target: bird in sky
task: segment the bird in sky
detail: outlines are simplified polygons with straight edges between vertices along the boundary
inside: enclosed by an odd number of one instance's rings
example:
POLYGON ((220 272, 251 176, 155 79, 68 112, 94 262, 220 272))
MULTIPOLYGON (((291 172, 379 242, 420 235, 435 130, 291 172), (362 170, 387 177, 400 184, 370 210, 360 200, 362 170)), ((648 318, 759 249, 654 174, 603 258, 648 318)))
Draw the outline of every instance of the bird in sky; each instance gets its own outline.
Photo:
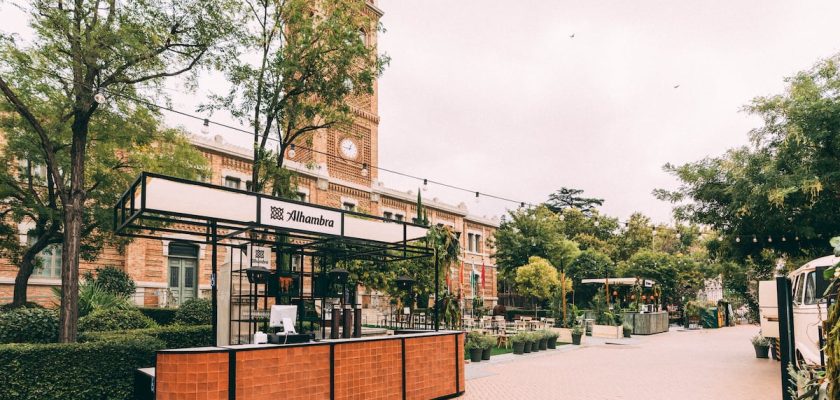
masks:
POLYGON ((680 85, 678 84, 676 85, 672 88, 676 89, 680 87, 680 85))
POLYGON ((575 35, 575 33, 571 34, 569 37, 572 39, 574 39, 575 35))

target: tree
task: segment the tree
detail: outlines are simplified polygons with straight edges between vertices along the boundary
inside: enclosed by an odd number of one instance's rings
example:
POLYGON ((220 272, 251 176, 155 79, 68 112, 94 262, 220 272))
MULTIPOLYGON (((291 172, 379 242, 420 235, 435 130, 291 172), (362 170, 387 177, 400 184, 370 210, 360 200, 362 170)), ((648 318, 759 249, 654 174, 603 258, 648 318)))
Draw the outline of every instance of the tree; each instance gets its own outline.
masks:
MULTIPOLYGON (((494 234, 494 241, 496 248, 495 257, 497 261, 497 265, 506 279, 513 278, 518 267, 528 263, 529 257, 534 256, 550 259, 558 244, 564 238, 559 217, 544 206, 539 206, 535 208, 515 210, 510 212, 502 221, 499 228, 494 234)), ((556 253, 554 257, 560 257, 556 253)))
MULTIPOLYGON (((124 103, 125 108, 100 110, 90 124, 94 139, 88 147, 85 169, 90 180, 88 187, 81 231, 80 258, 91 261, 96 258, 105 244, 122 244, 123 240, 114 237, 112 227, 113 207, 119 196, 142 171, 155 171, 169 175, 193 179, 206 173, 206 162, 199 151, 194 149, 179 130, 159 129, 157 114, 145 108, 134 108, 132 104, 124 103)), ((14 288, 12 305, 16 307, 26 304, 28 281, 34 271, 41 266, 38 254, 60 245, 64 241, 61 203, 53 180, 45 172, 46 161, 39 147, 37 137, 27 122, 11 113, 0 114, 0 126, 9 136, 2 153, 0 175, 0 197, 8 199, 2 206, 2 213, 8 217, 0 220, 14 236, 0 244, 0 252, 18 267, 14 288), (18 236, 18 227, 26 226, 27 241, 21 242, 18 236)), ((63 157, 58 159, 61 170, 69 170, 69 158, 63 157)), ((61 142, 68 137, 65 132, 49 136, 55 142, 61 142)), ((46 108, 40 115, 48 115, 46 108)), ((50 119, 60 117, 54 114, 50 119)))
POLYGON ((826 254, 830 249, 825 239, 838 232, 840 224, 840 135, 840 99, 836 94, 840 79, 836 56, 787 79, 788 85, 783 94, 757 98, 744 109, 763 119, 763 124, 750 132, 751 145, 729 150, 723 155, 677 166, 667 163, 664 169, 682 182, 676 190, 656 190, 657 197, 675 204, 675 214, 678 218, 709 226, 722 234, 729 242, 727 258, 742 262, 748 256, 757 256, 764 249, 772 249, 781 254, 809 258, 826 254))
MULTIPOLYGON (((515 280, 519 291, 524 295, 533 297, 539 301, 547 299, 551 296, 553 291, 560 283, 558 279, 556 270, 549 261, 543 258, 534 256, 529 258, 528 264, 523 265, 517 268, 515 280)), ((539 303, 535 301, 535 313, 539 303)))
MULTIPOLYGON (((653 239, 654 227, 652 226, 649 218, 640 213, 635 213, 630 216, 625 227, 619 236, 615 238, 617 249, 617 260, 621 261, 629 259, 641 249, 650 249, 652 245, 653 239)), ((656 230, 661 232, 661 229, 656 230)))
POLYGON ((576 209, 580 211, 585 215, 590 215, 599 207, 603 205, 605 199, 593 198, 589 198, 581 196, 584 191, 580 189, 575 189, 563 187, 549 195, 549 200, 545 203, 553 212, 561 212, 567 209, 576 209))
POLYGON ((667 305, 669 300, 674 300, 677 289, 678 283, 678 272, 673 257, 666 253, 649 250, 642 250, 633 255, 622 267, 620 273, 625 276, 651 279, 654 280, 661 290, 660 304, 667 305))
POLYGON ((348 0, 243 0, 247 16, 235 50, 225 61, 224 72, 231 86, 227 95, 215 95, 201 110, 225 110, 251 127, 254 133, 254 160, 252 174, 252 191, 262 191, 267 184, 275 195, 288 195, 289 173, 282 168, 287 149, 295 143, 308 142, 316 131, 345 125, 351 121, 352 109, 348 99, 372 93, 376 77, 381 73, 388 59, 376 54, 376 47, 366 42, 369 33, 381 30, 364 1, 348 0), (269 139, 278 143, 276 152, 269 149, 269 139), (241 57, 252 53, 255 57, 241 57))
POLYGON ((616 268, 615 264, 607 255, 594 250, 583 250, 570 266, 567 271, 567 275, 573 284, 574 290, 573 303, 578 304, 586 304, 588 300, 598 290, 596 285, 591 285, 581 286, 581 280, 591 278, 616 277, 616 268))
MULTIPOLYGON (((97 171, 87 168, 90 147, 106 133, 90 129, 97 123, 101 109, 110 108, 117 112, 124 112, 131 108, 126 99, 136 97, 151 99, 157 94, 163 79, 192 71, 213 52, 216 44, 232 30, 231 2, 210 0, 139 0, 127 2, 78 0, 74 2, 40 0, 29 3, 27 9, 35 38, 27 45, 12 37, 4 37, 0 58, 0 87, 9 110, 13 110, 37 139, 37 150, 43 157, 49 190, 58 211, 40 230, 52 236, 60 230, 62 247, 62 295, 60 313, 60 342, 76 341, 79 264, 85 232, 85 216, 91 190, 97 188, 97 171), (99 103, 103 96, 109 96, 108 104, 99 103)), ((120 129, 115 135, 128 134, 120 129)))

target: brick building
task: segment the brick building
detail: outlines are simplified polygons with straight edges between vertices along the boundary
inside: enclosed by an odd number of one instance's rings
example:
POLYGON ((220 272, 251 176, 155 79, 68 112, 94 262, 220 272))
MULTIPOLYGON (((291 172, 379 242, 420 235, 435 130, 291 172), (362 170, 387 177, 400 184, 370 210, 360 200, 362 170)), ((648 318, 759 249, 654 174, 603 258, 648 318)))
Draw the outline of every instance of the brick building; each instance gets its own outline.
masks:
MULTIPOLYGON (((353 107, 354 121, 350 126, 316 132, 309 145, 315 152, 302 148, 287 156, 286 166, 297 173, 298 199, 310 203, 353 210, 397 220, 409 219, 416 214, 416 192, 395 190, 384 186, 378 181, 378 172, 374 167, 363 173, 359 164, 378 165, 379 118, 378 113, 378 86, 374 85, 374 94, 348 100, 353 107)), ((191 297, 210 295, 210 257, 204 246, 192 246, 166 240, 136 239, 122 249, 107 246, 94 262, 82 262, 82 271, 107 266, 115 266, 128 272, 138 286, 134 301, 145 306, 171 306, 191 297)), ((452 205, 433 199, 423 199, 430 223, 451 226, 460 236, 462 259, 457 265, 450 266, 449 282, 455 289, 460 288, 466 300, 472 299, 476 290, 489 307, 497 302, 497 275, 491 249, 486 242, 498 225, 498 221, 472 215, 464 204, 452 205)), ((212 173, 208 183, 244 189, 250 184, 252 151, 226 142, 221 135, 191 135, 190 140, 208 161, 212 173)), ((47 304, 55 300, 50 288, 60 286, 60 245, 41 253, 43 266, 29 279, 29 300, 47 304)), ((10 302, 16 268, 0 258, 0 304, 10 302)), ((376 294, 365 291, 367 305, 377 306, 376 294)), ((29 226, 25 223, 20 225, 20 240, 26 241, 29 226)), ((362 32, 369 45, 376 46, 376 37, 362 32)), ((381 11, 370 3, 367 11, 381 17, 381 11)), ((220 254, 220 263, 226 255, 220 254)))

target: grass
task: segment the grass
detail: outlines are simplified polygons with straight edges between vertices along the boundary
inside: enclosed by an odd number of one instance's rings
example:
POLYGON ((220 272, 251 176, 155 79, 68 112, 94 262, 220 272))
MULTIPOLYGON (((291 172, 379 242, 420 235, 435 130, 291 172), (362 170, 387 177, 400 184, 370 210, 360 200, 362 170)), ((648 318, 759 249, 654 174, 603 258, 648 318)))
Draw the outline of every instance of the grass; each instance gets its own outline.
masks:
POLYGON ((491 356, 505 354, 514 352, 512 346, 509 348, 502 347, 498 347, 494 346, 491 350, 491 356))

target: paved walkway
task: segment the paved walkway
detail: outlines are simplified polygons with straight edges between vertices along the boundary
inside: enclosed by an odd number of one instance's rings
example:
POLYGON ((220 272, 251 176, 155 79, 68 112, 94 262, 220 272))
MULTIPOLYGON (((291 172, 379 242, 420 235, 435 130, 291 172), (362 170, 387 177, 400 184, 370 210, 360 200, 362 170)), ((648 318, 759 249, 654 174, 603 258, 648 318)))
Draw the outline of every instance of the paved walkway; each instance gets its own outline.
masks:
POLYGON ((679 400, 738 399, 773 400, 781 398, 779 362, 756 358, 749 339, 760 330, 757 326, 742 325, 735 327, 707 330, 685 331, 672 327, 669 333, 611 341, 619 344, 611 344, 607 341, 584 338, 584 346, 563 346, 557 350, 522 356, 502 355, 491 360, 467 365, 466 373, 467 387, 464 399, 578 399, 589 400, 610 399, 679 400))

